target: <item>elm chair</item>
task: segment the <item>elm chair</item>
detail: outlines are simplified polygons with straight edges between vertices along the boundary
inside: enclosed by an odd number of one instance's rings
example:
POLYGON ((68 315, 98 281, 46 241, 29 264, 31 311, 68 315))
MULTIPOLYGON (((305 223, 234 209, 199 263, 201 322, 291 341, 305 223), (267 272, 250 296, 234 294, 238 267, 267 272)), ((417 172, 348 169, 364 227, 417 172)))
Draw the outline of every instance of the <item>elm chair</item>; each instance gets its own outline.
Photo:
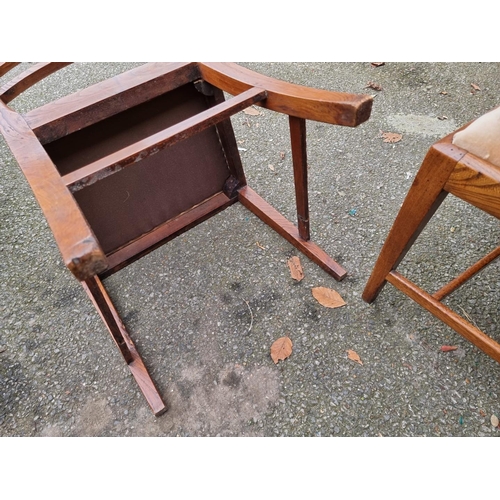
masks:
MULTIPOLYGON (((65 264, 85 289, 104 322, 155 415, 163 413, 167 408, 104 286, 104 279, 175 237, 237 202, 242 204, 337 280, 344 279, 346 271, 310 240, 307 182, 306 119, 354 128, 369 118, 372 104, 371 96, 321 90, 295 85, 264 76, 232 63, 148 63, 22 114, 7 105, 25 90, 70 63, 38 63, 0 88, 0 130, 30 185, 48 222, 65 264), (247 185, 230 117, 254 104, 289 116, 289 121, 297 210, 297 226, 287 220, 247 185), (234 97, 225 100, 224 92, 234 97)), ((0 63, 1 77, 18 63, 0 63)))
POLYGON ((469 320, 441 302, 445 298, 496 259, 500 254, 500 247, 491 250, 488 254, 447 284, 432 293, 427 292, 397 271, 398 266, 421 232, 448 194, 452 194, 496 218, 500 218, 500 108, 496 108, 435 143, 428 151, 402 205, 379 255, 362 296, 367 303, 373 302, 387 282, 393 285, 495 360, 500 362, 500 344, 486 334, 469 320))

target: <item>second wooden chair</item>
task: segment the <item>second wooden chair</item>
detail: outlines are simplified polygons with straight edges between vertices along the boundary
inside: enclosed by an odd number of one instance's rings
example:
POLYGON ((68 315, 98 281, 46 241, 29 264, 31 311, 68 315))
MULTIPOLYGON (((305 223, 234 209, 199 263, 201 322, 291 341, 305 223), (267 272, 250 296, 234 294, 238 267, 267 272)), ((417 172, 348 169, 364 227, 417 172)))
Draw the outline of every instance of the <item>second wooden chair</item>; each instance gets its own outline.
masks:
POLYGON ((494 248, 487 255, 440 289, 432 293, 427 292, 398 272, 397 268, 424 228, 448 194, 452 194, 496 218, 500 218, 500 108, 496 108, 470 124, 438 141, 429 150, 416 176, 383 246, 363 293, 363 299, 369 303, 373 302, 387 282, 393 285, 497 361, 500 362, 500 344, 469 321, 441 302, 445 298, 484 268, 500 255, 500 247, 494 248))

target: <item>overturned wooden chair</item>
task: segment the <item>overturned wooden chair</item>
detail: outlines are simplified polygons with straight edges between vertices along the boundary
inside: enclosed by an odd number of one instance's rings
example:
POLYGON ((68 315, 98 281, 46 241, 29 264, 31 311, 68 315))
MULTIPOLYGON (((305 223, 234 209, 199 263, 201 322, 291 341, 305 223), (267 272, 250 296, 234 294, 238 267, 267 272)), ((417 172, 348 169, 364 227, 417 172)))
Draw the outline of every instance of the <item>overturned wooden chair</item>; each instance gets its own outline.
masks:
MULTIPOLYGON (((263 76, 234 64, 220 63, 154 63, 146 64, 21 115, 6 105, 22 92, 69 63, 42 63, 33 66, 0 88, 0 129, 26 177, 46 217, 67 267, 82 284, 101 316, 155 415, 162 414, 166 407, 103 284, 104 279, 161 245, 238 201, 336 279, 344 279, 346 271, 310 240, 307 185, 306 119, 355 128, 370 117, 372 97, 306 88, 263 76), (289 115, 298 220, 297 227, 282 216, 247 185, 230 118, 253 104, 289 115), (223 91, 235 97, 226 101, 223 91)), ((17 64, 4 62, 0 67, 0 77, 17 64)))
POLYGON ((363 299, 369 303, 373 302, 387 282, 393 285, 495 360, 500 362, 500 344, 486 334, 470 321, 442 303, 445 298, 496 259, 500 254, 500 247, 491 250, 487 255, 450 282, 430 294, 397 271, 398 266, 421 232, 448 194, 452 194, 496 218, 500 218, 500 108, 496 108, 434 144, 428 152, 403 203, 380 253, 363 293, 363 299))

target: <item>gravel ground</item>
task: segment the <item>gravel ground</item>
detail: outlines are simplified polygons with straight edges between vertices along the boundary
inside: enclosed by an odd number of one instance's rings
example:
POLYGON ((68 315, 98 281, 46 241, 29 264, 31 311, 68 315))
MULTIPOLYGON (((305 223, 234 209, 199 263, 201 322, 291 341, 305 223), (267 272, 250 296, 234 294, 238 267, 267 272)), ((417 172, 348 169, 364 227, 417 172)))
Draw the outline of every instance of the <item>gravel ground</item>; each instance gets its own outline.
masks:
MULTIPOLYGON (((362 302, 361 295, 377 255, 427 149, 438 138, 499 104, 500 64, 496 63, 389 63, 377 68, 368 63, 240 63, 248 68, 295 83, 341 91, 374 94, 371 120, 353 130, 309 121, 308 132, 312 238, 348 270, 349 276, 340 284, 302 256, 305 277, 300 283, 291 279, 286 262, 297 251, 243 207, 237 204, 106 280, 106 285, 170 410, 155 419, 85 293, 63 265, 51 233, 25 179, 2 138, 0 142, 0 274, 0 436, 416 436, 497 437, 500 430, 491 425, 491 415, 500 416, 499 365, 389 285, 372 306, 362 302), (320 285, 339 291, 348 305, 338 309, 323 308, 312 296, 311 289, 320 285), (285 334, 293 340, 293 354, 276 365, 268 354, 272 342, 285 334), (381 132, 402 133, 402 141, 393 144, 382 141, 381 132), (348 359, 347 350, 358 352, 363 364, 348 359), (439 350, 444 343, 458 346, 456 351, 444 353, 439 350), (367 82, 376 82, 383 90, 367 88, 367 82)), ((419 283, 432 289, 498 244, 499 223, 450 196, 427 228, 401 267, 419 283)), ((257 117, 241 113, 232 118, 250 186, 290 219, 295 221, 292 172, 286 118, 263 109, 257 117)), ((112 75, 134 65, 89 63, 69 66, 23 94, 11 106, 23 111, 112 75)), ((498 341, 498 264, 494 264, 451 298, 451 303, 498 341)))

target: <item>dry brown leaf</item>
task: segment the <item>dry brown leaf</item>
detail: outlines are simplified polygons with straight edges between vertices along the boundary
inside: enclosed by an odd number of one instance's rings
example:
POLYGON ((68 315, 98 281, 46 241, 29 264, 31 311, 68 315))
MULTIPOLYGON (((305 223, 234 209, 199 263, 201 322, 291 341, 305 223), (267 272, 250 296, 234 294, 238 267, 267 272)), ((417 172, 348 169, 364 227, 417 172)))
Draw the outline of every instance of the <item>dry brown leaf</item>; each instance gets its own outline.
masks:
POLYGON ((347 352, 348 354, 348 358, 362 365, 363 364, 359 356, 356 352, 352 350, 348 350, 347 352))
POLYGON ((382 91, 383 90, 381 86, 380 85, 370 81, 369 83, 368 81, 366 88, 371 88, 378 91, 382 91))
POLYGON ((301 281, 304 277, 304 273, 298 256, 294 256, 289 259, 287 263, 290 270, 291 276, 294 280, 301 281))
POLYGON ((498 427, 500 422, 497 416, 496 415, 492 415, 490 420, 493 427, 498 427))
POLYGON ((290 356, 292 352, 293 345, 291 339, 286 336, 278 339, 273 343, 270 349, 270 353, 273 360, 276 365, 279 360, 284 360, 290 356))
POLYGON ((322 305, 329 308, 337 308, 346 305, 346 303, 340 295, 339 293, 334 290, 324 287, 316 287, 312 289, 312 293, 315 299, 322 305))
POLYGON ((402 135, 397 133, 387 132, 382 132, 381 136, 384 138, 384 142, 389 143, 394 143, 398 142, 402 139, 402 135))
POLYGON ((375 67, 379 67, 385 65, 385 62, 372 62, 371 65, 375 67))
POLYGON ((471 83, 472 88, 477 91, 481 90, 479 86, 473 83, 471 83))
POLYGON ((249 107, 245 109, 244 108, 243 112, 248 115, 256 116, 262 114, 256 108, 252 107, 249 107))
POLYGON ((456 346, 452 346, 444 345, 441 347, 441 351, 444 352, 448 352, 457 350, 459 348, 456 346))

